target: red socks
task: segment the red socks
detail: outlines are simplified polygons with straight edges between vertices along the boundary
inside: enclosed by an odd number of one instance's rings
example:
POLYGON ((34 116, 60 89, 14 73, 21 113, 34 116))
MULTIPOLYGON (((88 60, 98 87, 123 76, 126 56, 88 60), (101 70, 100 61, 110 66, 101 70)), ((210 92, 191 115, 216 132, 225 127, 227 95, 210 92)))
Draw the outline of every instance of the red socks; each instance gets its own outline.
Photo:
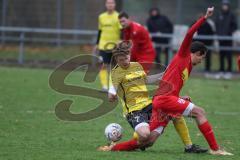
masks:
POLYGON ((208 122, 208 121, 198 126, 199 129, 202 133, 207 141, 209 145, 212 150, 218 150, 219 148, 218 144, 217 143, 215 138, 214 133, 211 126, 208 122))
MULTIPOLYGON (((218 150, 219 148, 219 147, 217 143, 215 138, 214 133, 211 126, 208 122, 208 121, 198 126, 200 131, 201 131, 207 141, 209 145, 212 150, 218 150)), ((139 148, 139 146, 137 142, 137 140, 133 139, 131 140, 117 144, 112 148, 112 151, 131 151, 139 148)))
POLYGON ((131 151, 137 149, 139 147, 137 143, 137 140, 134 139, 124 142, 116 144, 112 149, 112 151, 131 151))

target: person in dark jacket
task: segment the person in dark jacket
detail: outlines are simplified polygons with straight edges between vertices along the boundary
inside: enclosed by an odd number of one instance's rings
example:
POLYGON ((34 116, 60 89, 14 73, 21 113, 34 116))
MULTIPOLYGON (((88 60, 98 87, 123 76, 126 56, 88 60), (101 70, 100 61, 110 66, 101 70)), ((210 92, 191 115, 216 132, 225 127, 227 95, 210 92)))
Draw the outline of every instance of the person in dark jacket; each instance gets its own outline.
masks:
MULTIPOLYGON (((213 36, 215 33, 215 28, 214 23, 211 19, 207 19, 205 23, 198 29, 197 34, 200 36, 213 36)), ((205 70, 206 72, 210 72, 211 70, 211 49, 208 49, 206 56, 205 66, 205 70)), ((199 39, 195 38, 194 40, 195 42, 195 40, 200 41, 204 43, 209 48, 213 46, 213 41, 214 43, 213 39, 199 39)), ((203 14, 200 14, 200 16, 203 16, 203 14)))
MULTIPOLYGON (((149 17, 147 20, 147 27, 150 33, 153 34, 159 33, 172 34, 173 32, 173 25, 167 17, 161 14, 158 8, 151 8, 149 12, 149 17)), ((170 48, 166 45, 169 45, 170 38, 153 37, 152 40, 154 42, 156 51, 157 53, 156 58, 156 62, 161 64, 160 53, 163 52, 165 53, 166 60, 165 58, 165 64, 167 67, 169 59, 168 54, 168 48, 170 48)))
MULTIPOLYGON (((216 25, 216 34, 220 36, 232 36, 233 32, 236 31, 237 27, 237 24, 236 19, 234 15, 231 11, 230 8, 230 4, 229 0, 223 0, 222 3, 222 7, 220 12, 219 15, 217 15, 215 23, 216 25)), ((220 72, 224 72, 225 70, 225 65, 224 61, 226 57, 228 64, 227 71, 230 72, 232 71, 232 51, 230 50, 220 50, 220 72)), ((232 40, 219 40, 220 47, 232 47, 232 40)))

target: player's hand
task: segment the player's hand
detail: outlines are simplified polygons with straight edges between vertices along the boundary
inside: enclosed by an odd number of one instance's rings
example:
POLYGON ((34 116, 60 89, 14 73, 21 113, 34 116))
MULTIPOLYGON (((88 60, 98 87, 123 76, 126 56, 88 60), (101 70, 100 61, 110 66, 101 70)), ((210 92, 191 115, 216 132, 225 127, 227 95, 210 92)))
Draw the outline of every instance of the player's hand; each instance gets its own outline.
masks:
POLYGON ((96 149, 99 151, 107 152, 112 150, 111 149, 114 147, 108 146, 101 146, 96 149))
POLYGON ((117 95, 110 93, 108 93, 108 98, 110 102, 113 102, 117 100, 117 95))
POLYGON ((191 97, 189 96, 182 96, 181 98, 187 101, 191 102, 191 97))
POLYGON ((205 17, 206 18, 208 18, 212 16, 214 11, 214 7, 209 7, 207 10, 205 17))
POLYGON ((112 143, 108 146, 101 146, 97 148, 98 151, 102 151, 106 152, 107 151, 111 151, 112 149, 116 144, 115 142, 110 142, 112 143))

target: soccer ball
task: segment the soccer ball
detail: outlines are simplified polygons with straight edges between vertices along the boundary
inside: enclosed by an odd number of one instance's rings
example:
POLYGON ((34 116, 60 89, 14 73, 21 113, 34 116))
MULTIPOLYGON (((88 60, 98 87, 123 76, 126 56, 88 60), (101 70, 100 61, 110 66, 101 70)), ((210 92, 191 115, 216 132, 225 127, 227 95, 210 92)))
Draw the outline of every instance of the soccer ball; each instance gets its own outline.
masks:
POLYGON ((122 128, 119 124, 115 123, 110 123, 112 124, 107 125, 105 129, 105 135, 108 140, 111 141, 115 142, 120 140, 122 136, 122 128))

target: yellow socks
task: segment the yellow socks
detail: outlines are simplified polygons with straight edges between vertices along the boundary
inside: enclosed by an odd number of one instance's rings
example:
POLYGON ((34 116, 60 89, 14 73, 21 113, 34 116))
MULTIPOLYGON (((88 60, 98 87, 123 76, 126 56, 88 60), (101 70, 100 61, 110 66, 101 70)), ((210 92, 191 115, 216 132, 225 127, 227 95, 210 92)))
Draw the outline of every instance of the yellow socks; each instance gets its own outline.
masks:
POLYGON ((133 139, 138 140, 139 138, 138 134, 135 132, 133 134, 133 139))
POLYGON ((108 88, 108 80, 109 76, 108 78, 108 73, 107 69, 101 69, 99 74, 100 82, 102 86, 102 88, 107 90, 108 88))
POLYGON ((185 120, 183 117, 181 117, 179 118, 174 120, 173 123, 175 127, 175 128, 179 135, 186 147, 187 146, 191 146, 192 144, 192 143, 189 133, 185 120))

